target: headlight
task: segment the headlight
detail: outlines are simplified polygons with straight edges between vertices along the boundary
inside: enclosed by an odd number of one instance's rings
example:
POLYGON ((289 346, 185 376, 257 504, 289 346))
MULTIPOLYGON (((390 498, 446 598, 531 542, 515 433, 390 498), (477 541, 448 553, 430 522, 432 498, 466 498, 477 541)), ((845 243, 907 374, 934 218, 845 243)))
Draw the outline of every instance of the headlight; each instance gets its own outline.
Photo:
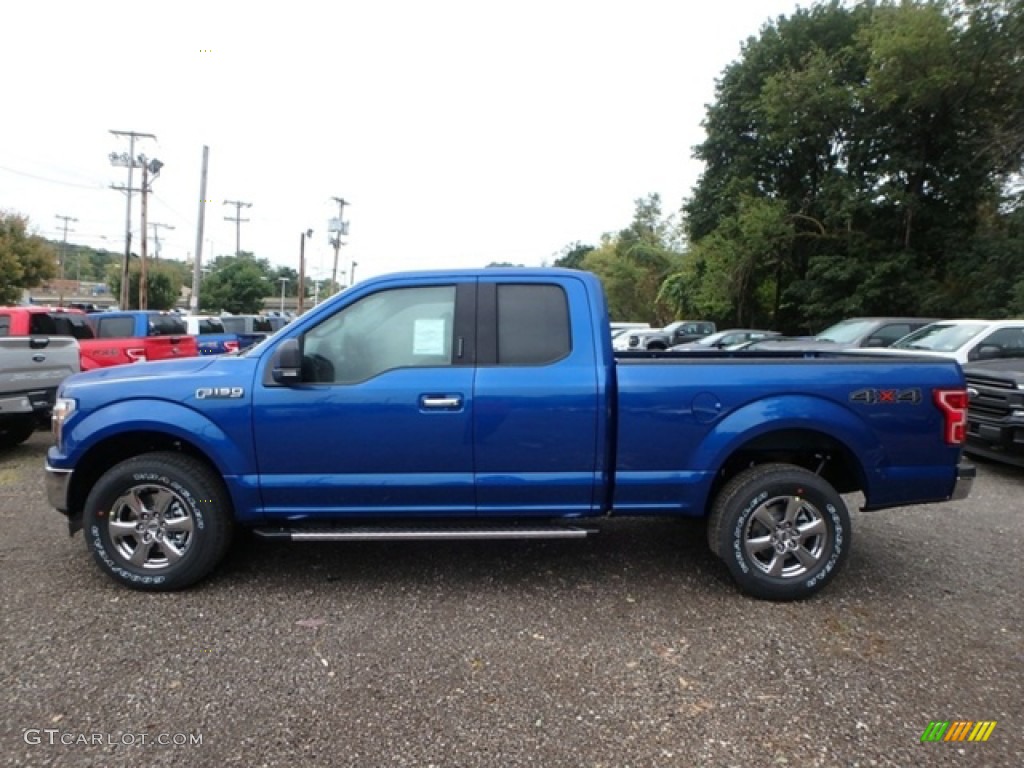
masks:
POLYGON ((56 400, 52 410, 51 423, 51 433, 58 448, 61 448, 63 426, 67 420, 75 411, 77 404, 75 400, 70 398, 59 397, 56 400))

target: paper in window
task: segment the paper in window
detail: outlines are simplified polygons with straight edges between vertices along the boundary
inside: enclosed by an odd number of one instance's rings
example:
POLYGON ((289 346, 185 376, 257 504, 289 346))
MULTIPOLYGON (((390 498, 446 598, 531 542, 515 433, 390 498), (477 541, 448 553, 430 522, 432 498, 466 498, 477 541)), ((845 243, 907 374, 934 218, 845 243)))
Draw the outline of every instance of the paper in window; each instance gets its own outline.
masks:
POLYGON ((414 321, 414 342, 413 355, 445 355, 445 339, 446 335, 445 328, 446 323, 444 318, 421 318, 414 321))

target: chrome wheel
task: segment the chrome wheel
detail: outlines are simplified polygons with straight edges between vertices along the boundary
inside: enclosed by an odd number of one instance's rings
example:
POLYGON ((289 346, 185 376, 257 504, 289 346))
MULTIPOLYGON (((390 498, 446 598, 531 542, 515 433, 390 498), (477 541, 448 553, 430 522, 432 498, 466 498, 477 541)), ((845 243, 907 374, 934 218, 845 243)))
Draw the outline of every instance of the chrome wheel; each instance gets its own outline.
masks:
POLYGON ((134 567, 151 571, 157 571, 171 567, 185 556, 193 542, 194 522, 189 506, 181 496, 166 487, 155 485, 144 484, 131 487, 111 504, 107 526, 112 548, 118 556, 134 567))
POLYGON ((744 527, 742 544, 750 562, 764 573, 772 577, 787 579, 801 577, 817 566, 827 551, 827 525, 822 512, 807 499, 799 496, 775 496, 762 502, 748 518, 744 527))

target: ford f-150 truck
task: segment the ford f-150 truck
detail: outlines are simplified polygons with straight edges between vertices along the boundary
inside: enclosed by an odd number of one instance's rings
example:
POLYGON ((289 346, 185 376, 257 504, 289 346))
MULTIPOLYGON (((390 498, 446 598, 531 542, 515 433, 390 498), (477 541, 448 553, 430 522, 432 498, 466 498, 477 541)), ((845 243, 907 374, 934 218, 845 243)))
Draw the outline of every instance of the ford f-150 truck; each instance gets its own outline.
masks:
POLYGON ((189 315, 182 318, 185 323, 189 334, 195 336, 200 355, 212 355, 236 352, 258 342, 263 339, 266 335, 242 334, 227 330, 219 317, 204 315, 189 315))
POLYGON ((963 368, 968 389, 969 403, 965 451, 969 454, 1024 467, 1024 357, 983 360, 966 364, 963 368))
POLYGON ((85 371, 115 365, 176 357, 195 356, 197 352, 195 340, 186 334, 178 316, 165 313, 143 311, 110 312, 87 314, 77 309, 36 306, 0 307, 0 336, 73 336, 79 343, 81 370, 85 371))
POLYGON ((89 314, 88 319, 97 339, 109 342, 117 340, 118 344, 109 346, 101 357, 99 351, 90 355, 99 365, 90 367, 198 356, 198 347, 195 337, 188 335, 184 321, 176 313, 153 310, 126 310, 89 314))
POLYGON ((47 336, 7 337, 0 335, 0 449, 7 449, 27 440, 39 424, 49 420, 58 385, 68 376, 80 370, 80 358, 77 340, 68 336, 51 337, 47 336))
POLYGON ((69 518, 71 533, 84 527, 86 542, 100 568, 125 585, 150 591, 183 588, 208 575, 224 557, 236 527, 290 540, 583 537, 608 515, 706 517, 709 544, 747 594, 770 599, 798 599, 817 592, 840 571, 851 545, 850 515, 840 494, 862 491, 867 510, 964 498, 975 470, 960 461, 968 400, 957 363, 938 359, 856 357, 727 352, 690 356, 673 352, 612 353, 606 300, 596 276, 564 269, 490 269, 472 271, 406 273, 363 280, 305 314, 265 341, 237 355, 161 362, 79 374, 66 380, 58 396, 46 466, 48 499, 69 518))

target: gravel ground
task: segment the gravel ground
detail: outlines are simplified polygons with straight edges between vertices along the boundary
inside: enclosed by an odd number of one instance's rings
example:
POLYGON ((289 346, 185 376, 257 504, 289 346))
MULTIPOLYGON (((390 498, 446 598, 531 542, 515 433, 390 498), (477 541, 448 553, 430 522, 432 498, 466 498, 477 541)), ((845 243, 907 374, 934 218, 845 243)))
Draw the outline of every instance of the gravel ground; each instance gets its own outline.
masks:
POLYGON ((41 467, 49 435, 38 432, 27 444, 0 456, 0 546, 2 627, 0 765, 35 766, 503 766, 1019 766, 1024 765, 1024 558, 1024 471, 984 463, 969 501, 854 516, 854 545, 844 573, 820 596, 799 604, 769 604, 742 597, 704 543, 703 526, 689 521, 616 521, 585 541, 440 543, 309 544, 240 542, 216 576, 188 592, 150 595, 116 586, 93 565, 80 534, 68 539, 65 521, 45 503, 41 467), (931 720, 995 720, 998 724, 986 743, 920 743, 931 720))

